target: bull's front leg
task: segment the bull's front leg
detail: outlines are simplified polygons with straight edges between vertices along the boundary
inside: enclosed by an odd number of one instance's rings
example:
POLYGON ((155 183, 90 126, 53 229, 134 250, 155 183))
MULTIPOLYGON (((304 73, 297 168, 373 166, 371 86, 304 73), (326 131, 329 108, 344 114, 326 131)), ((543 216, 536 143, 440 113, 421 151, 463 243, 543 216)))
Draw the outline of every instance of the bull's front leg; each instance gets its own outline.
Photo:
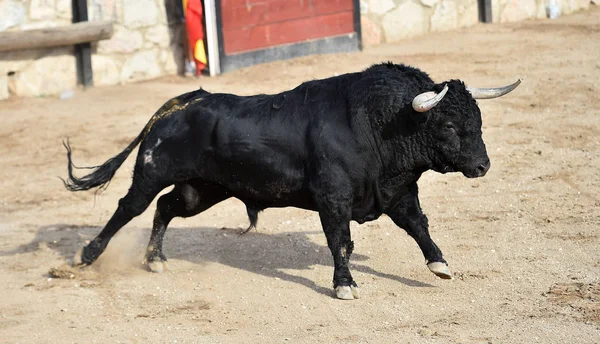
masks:
POLYGON ((349 263, 350 257, 354 246, 351 237, 349 225, 351 216, 351 212, 349 208, 329 205, 324 209, 320 209, 319 213, 324 232, 326 236, 328 245, 333 257, 334 265, 333 285, 337 298, 341 299, 350 300, 359 298, 359 290, 357 285, 350 274, 349 263))
POLYGON ((452 279, 452 275, 444 258, 441 251, 431 238, 428 229, 428 220, 421 208, 418 197, 418 188, 416 183, 409 185, 409 192, 405 195, 393 206, 386 213, 393 221, 397 225, 405 230, 417 243, 425 257, 427 266, 429 270, 439 277, 445 279, 452 279))

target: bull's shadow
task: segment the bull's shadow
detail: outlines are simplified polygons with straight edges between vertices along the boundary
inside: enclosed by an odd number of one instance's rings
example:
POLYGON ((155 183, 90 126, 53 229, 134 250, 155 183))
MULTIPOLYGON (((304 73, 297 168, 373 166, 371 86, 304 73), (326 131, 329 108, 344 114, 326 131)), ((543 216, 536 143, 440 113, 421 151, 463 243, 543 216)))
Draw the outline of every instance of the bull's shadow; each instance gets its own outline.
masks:
POLYGON ((102 229, 98 227, 67 224, 55 224, 41 227, 37 231, 35 237, 29 242, 10 250, 0 251, 0 256, 9 256, 26 253, 31 253, 39 250, 43 245, 59 253, 62 257, 71 258, 74 254, 86 240, 91 240, 102 229))
MULTIPOLYGON (((304 277, 287 273, 281 270, 307 270, 316 265, 328 266, 333 274, 333 263, 328 247, 313 242, 310 236, 323 235, 321 231, 303 232, 285 232, 273 234, 266 234, 259 229, 240 236, 240 229, 223 229, 211 227, 189 228, 180 228, 174 227, 168 229, 164 241, 163 251, 169 259, 185 260, 197 264, 203 264, 214 262, 261 275, 301 284, 321 294, 331 295, 331 288, 318 285, 313 281, 304 277)), ((41 227, 32 241, 9 251, 0 251, 0 256, 11 255, 37 251, 42 244, 56 251, 68 261, 87 240, 92 240, 101 228, 97 227, 85 227, 73 225, 59 224, 41 227)), ((366 265, 360 263, 368 260, 368 256, 356 252, 352 255, 351 270, 393 280, 412 287, 433 287, 430 284, 378 271, 366 265)), ((143 250, 144 245, 150 234, 150 229, 143 229, 135 243, 118 245, 133 250, 143 250), (143 235, 143 242, 138 241, 143 235)), ((126 232, 129 228, 123 228, 120 232, 126 232)), ((115 237, 114 241, 124 239, 115 237)))

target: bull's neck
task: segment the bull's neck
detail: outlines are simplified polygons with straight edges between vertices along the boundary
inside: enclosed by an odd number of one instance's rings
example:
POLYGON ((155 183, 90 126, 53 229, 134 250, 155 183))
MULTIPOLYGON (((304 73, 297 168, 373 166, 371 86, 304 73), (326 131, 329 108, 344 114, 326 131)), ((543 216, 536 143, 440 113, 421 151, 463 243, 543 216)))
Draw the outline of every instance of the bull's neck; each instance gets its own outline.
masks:
POLYGON ((433 152, 429 147, 429 138, 421 129, 414 132, 396 136, 389 140, 385 141, 386 151, 388 155, 386 160, 389 168, 401 173, 403 172, 420 174, 432 168, 434 164, 433 157, 433 152))

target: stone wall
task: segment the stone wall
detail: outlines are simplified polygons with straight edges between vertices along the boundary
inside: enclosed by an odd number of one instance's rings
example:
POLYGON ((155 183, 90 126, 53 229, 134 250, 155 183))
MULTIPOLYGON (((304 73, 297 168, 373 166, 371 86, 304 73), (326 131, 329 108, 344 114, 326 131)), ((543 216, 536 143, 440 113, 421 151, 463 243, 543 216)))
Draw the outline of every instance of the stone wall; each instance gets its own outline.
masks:
POLYGON ((492 14, 494 22, 515 22, 535 18, 547 18, 548 14, 548 5, 556 6, 561 15, 568 14, 581 10, 586 9, 590 6, 591 0, 492 0, 492 14))
MULTIPOLYGON (((88 12, 89 20, 114 20, 114 33, 111 39, 97 42, 92 44, 92 66, 95 85, 112 85, 148 79, 167 74, 175 74, 177 69, 170 45, 170 37, 165 8, 164 0, 88 0, 88 12)), ((76 64, 72 46, 67 48, 45 49, 0 53, 0 99, 6 98, 10 94, 21 96, 47 96, 59 94, 64 91, 75 89, 77 81, 76 64)), ((0 0, 0 32, 52 27, 71 24, 71 0, 0 0)))
MULTIPOLYGON (((172 19, 170 35, 165 8, 165 2, 171 5, 171 0, 88 0, 89 20, 114 20, 114 34, 111 39, 93 43, 92 65, 95 85, 113 85, 148 79, 163 75, 181 73, 182 65, 176 66, 174 55, 181 56, 176 60, 183 60, 180 36, 181 28, 174 30, 172 19)), ((363 41, 366 46, 397 41, 430 32, 451 30, 478 24, 478 13, 477 0, 360 0, 363 41)), ((34 50, 0 53, 0 99, 5 99, 11 94, 22 96, 53 96, 76 87, 76 67, 72 47, 34 50)), ((0 32, 44 28, 71 24, 71 0, 0 0, 0 32)), ((492 0, 493 22, 511 22, 534 18, 546 18, 546 6, 555 2, 561 13, 566 14, 589 7, 590 0, 492 0)))
MULTIPOLYGON (((360 0, 361 8, 361 20, 363 41, 366 46, 370 46, 385 43, 396 42, 406 38, 415 37, 428 32, 444 31, 476 25, 479 21, 477 0, 360 0)), ((551 2, 557 5, 562 15, 588 8, 591 0, 492 0, 492 14, 494 22, 512 22, 535 18, 547 18, 546 8, 551 2)))

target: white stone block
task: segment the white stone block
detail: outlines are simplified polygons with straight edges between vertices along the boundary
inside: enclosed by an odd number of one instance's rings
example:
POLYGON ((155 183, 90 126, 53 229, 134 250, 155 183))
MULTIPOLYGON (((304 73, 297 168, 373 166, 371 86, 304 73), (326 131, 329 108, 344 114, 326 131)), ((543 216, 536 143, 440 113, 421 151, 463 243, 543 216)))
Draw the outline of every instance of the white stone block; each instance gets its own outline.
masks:
POLYGON ((384 15, 382 25, 384 31, 386 42, 395 42, 407 38, 417 36, 426 32, 429 30, 429 19, 426 15, 424 8, 416 3, 408 1, 402 4, 384 15))
POLYGON ((469 27, 475 25, 479 22, 478 5, 476 0, 458 0, 457 3, 457 7, 458 21, 457 23, 458 27, 469 27))
POLYGON ((426 6, 429 7, 433 7, 440 1, 438 0, 421 0, 421 3, 426 6))
MULTIPOLYGON (((118 5, 116 0, 87 0, 88 8, 88 16, 91 21, 110 20, 119 22, 117 15, 117 7, 118 5)), ((135 3, 138 0, 127 0, 127 1, 135 3)))
POLYGON ((92 65, 93 71, 94 85, 100 86, 111 85, 115 85, 120 83, 120 63, 116 57, 106 56, 94 54, 92 57, 92 65))
POLYGON ((57 0, 56 5, 56 16, 59 18, 72 20, 72 0, 57 0))
POLYGON ((165 25, 157 25, 146 30, 145 37, 146 40, 153 43, 158 45, 164 48, 168 47, 170 44, 170 40, 168 27, 165 25))
POLYGON ((160 66, 157 57, 157 53, 154 49, 150 51, 139 52, 128 58, 125 62, 121 72, 121 82, 126 83, 154 78, 160 76, 161 72, 160 66))
POLYGON ((496 23, 500 21, 500 15, 501 9, 500 0, 491 0, 492 6, 492 20, 495 24, 496 23))
POLYGON ((362 38, 364 46, 371 46, 381 44, 383 40, 383 33, 381 28, 372 20, 367 16, 361 16, 361 22, 362 38))
POLYGON ((136 30, 134 31, 127 30, 117 26, 113 35, 110 40, 104 40, 98 41, 98 52, 102 54, 121 53, 131 53, 141 48, 143 44, 143 38, 141 32, 136 30))
POLYGON ((114 15, 115 17, 115 21, 119 23, 123 23, 124 21, 124 1, 126 0, 112 0, 116 2, 115 3, 114 8, 115 6, 115 11, 114 15))
POLYGON ((368 9, 370 13, 373 13, 379 15, 385 14, 391 10, 396 7, 396 5, 393 0, 370 0, 368 4, 368 9))
POLYGON ((158 9, 156 3, 152 0, 138 0, 134 1, 124 1, 124 25, 129 28, 137 28, 153 26, 158 23, 158 9))
POLYGON ((36 20, 45 19, 51 19, 55 17, 55 4, 54 0, 31 0, 29 9, 30 13, 30 19, 36 20))
POLYGON ((62 49, 53 53, 53 55, 46 56, 36 60, 31 64, 11 77, 13 82, 14 93, 19 96, 41 96, 56 95, 66 90, 74 89, 76 86, 76 70, 75 59, 70 49, 62 49))
POLYGON ((2 60, 0 60, 0 75, 6 75, 9 73, 13 73, 25 69, 29 65, 35 62, 37 52, 32 50, 26 51, 16 51, 6 52, 0 53, 2 56, 2 60))
POLYGON ((450 1, 446 0, 438 3, 435 8, 433 14, 430 19, 431 31, 448 31, 457 28, 457 9, 455 1, 450 1))
POLYGON ((165 25, 165 27, 168 23, 167 19, 167 15, 166 11, 165 4, 164 0, 155 0, 157 1, 157 5, 159 17, 159 24, 165 25))
POLYGON ((514 22, 536 17, 537 7, 536 0, 510 0, 504 9, 501 15, 501 22, 514 22))
POLYGON ((26 17, 26 10, 24 6, 20 1, 11 0, 5 1, 0 1, 0 32, 4 31, 12 27, 19 26, 25 21, 26 17))

